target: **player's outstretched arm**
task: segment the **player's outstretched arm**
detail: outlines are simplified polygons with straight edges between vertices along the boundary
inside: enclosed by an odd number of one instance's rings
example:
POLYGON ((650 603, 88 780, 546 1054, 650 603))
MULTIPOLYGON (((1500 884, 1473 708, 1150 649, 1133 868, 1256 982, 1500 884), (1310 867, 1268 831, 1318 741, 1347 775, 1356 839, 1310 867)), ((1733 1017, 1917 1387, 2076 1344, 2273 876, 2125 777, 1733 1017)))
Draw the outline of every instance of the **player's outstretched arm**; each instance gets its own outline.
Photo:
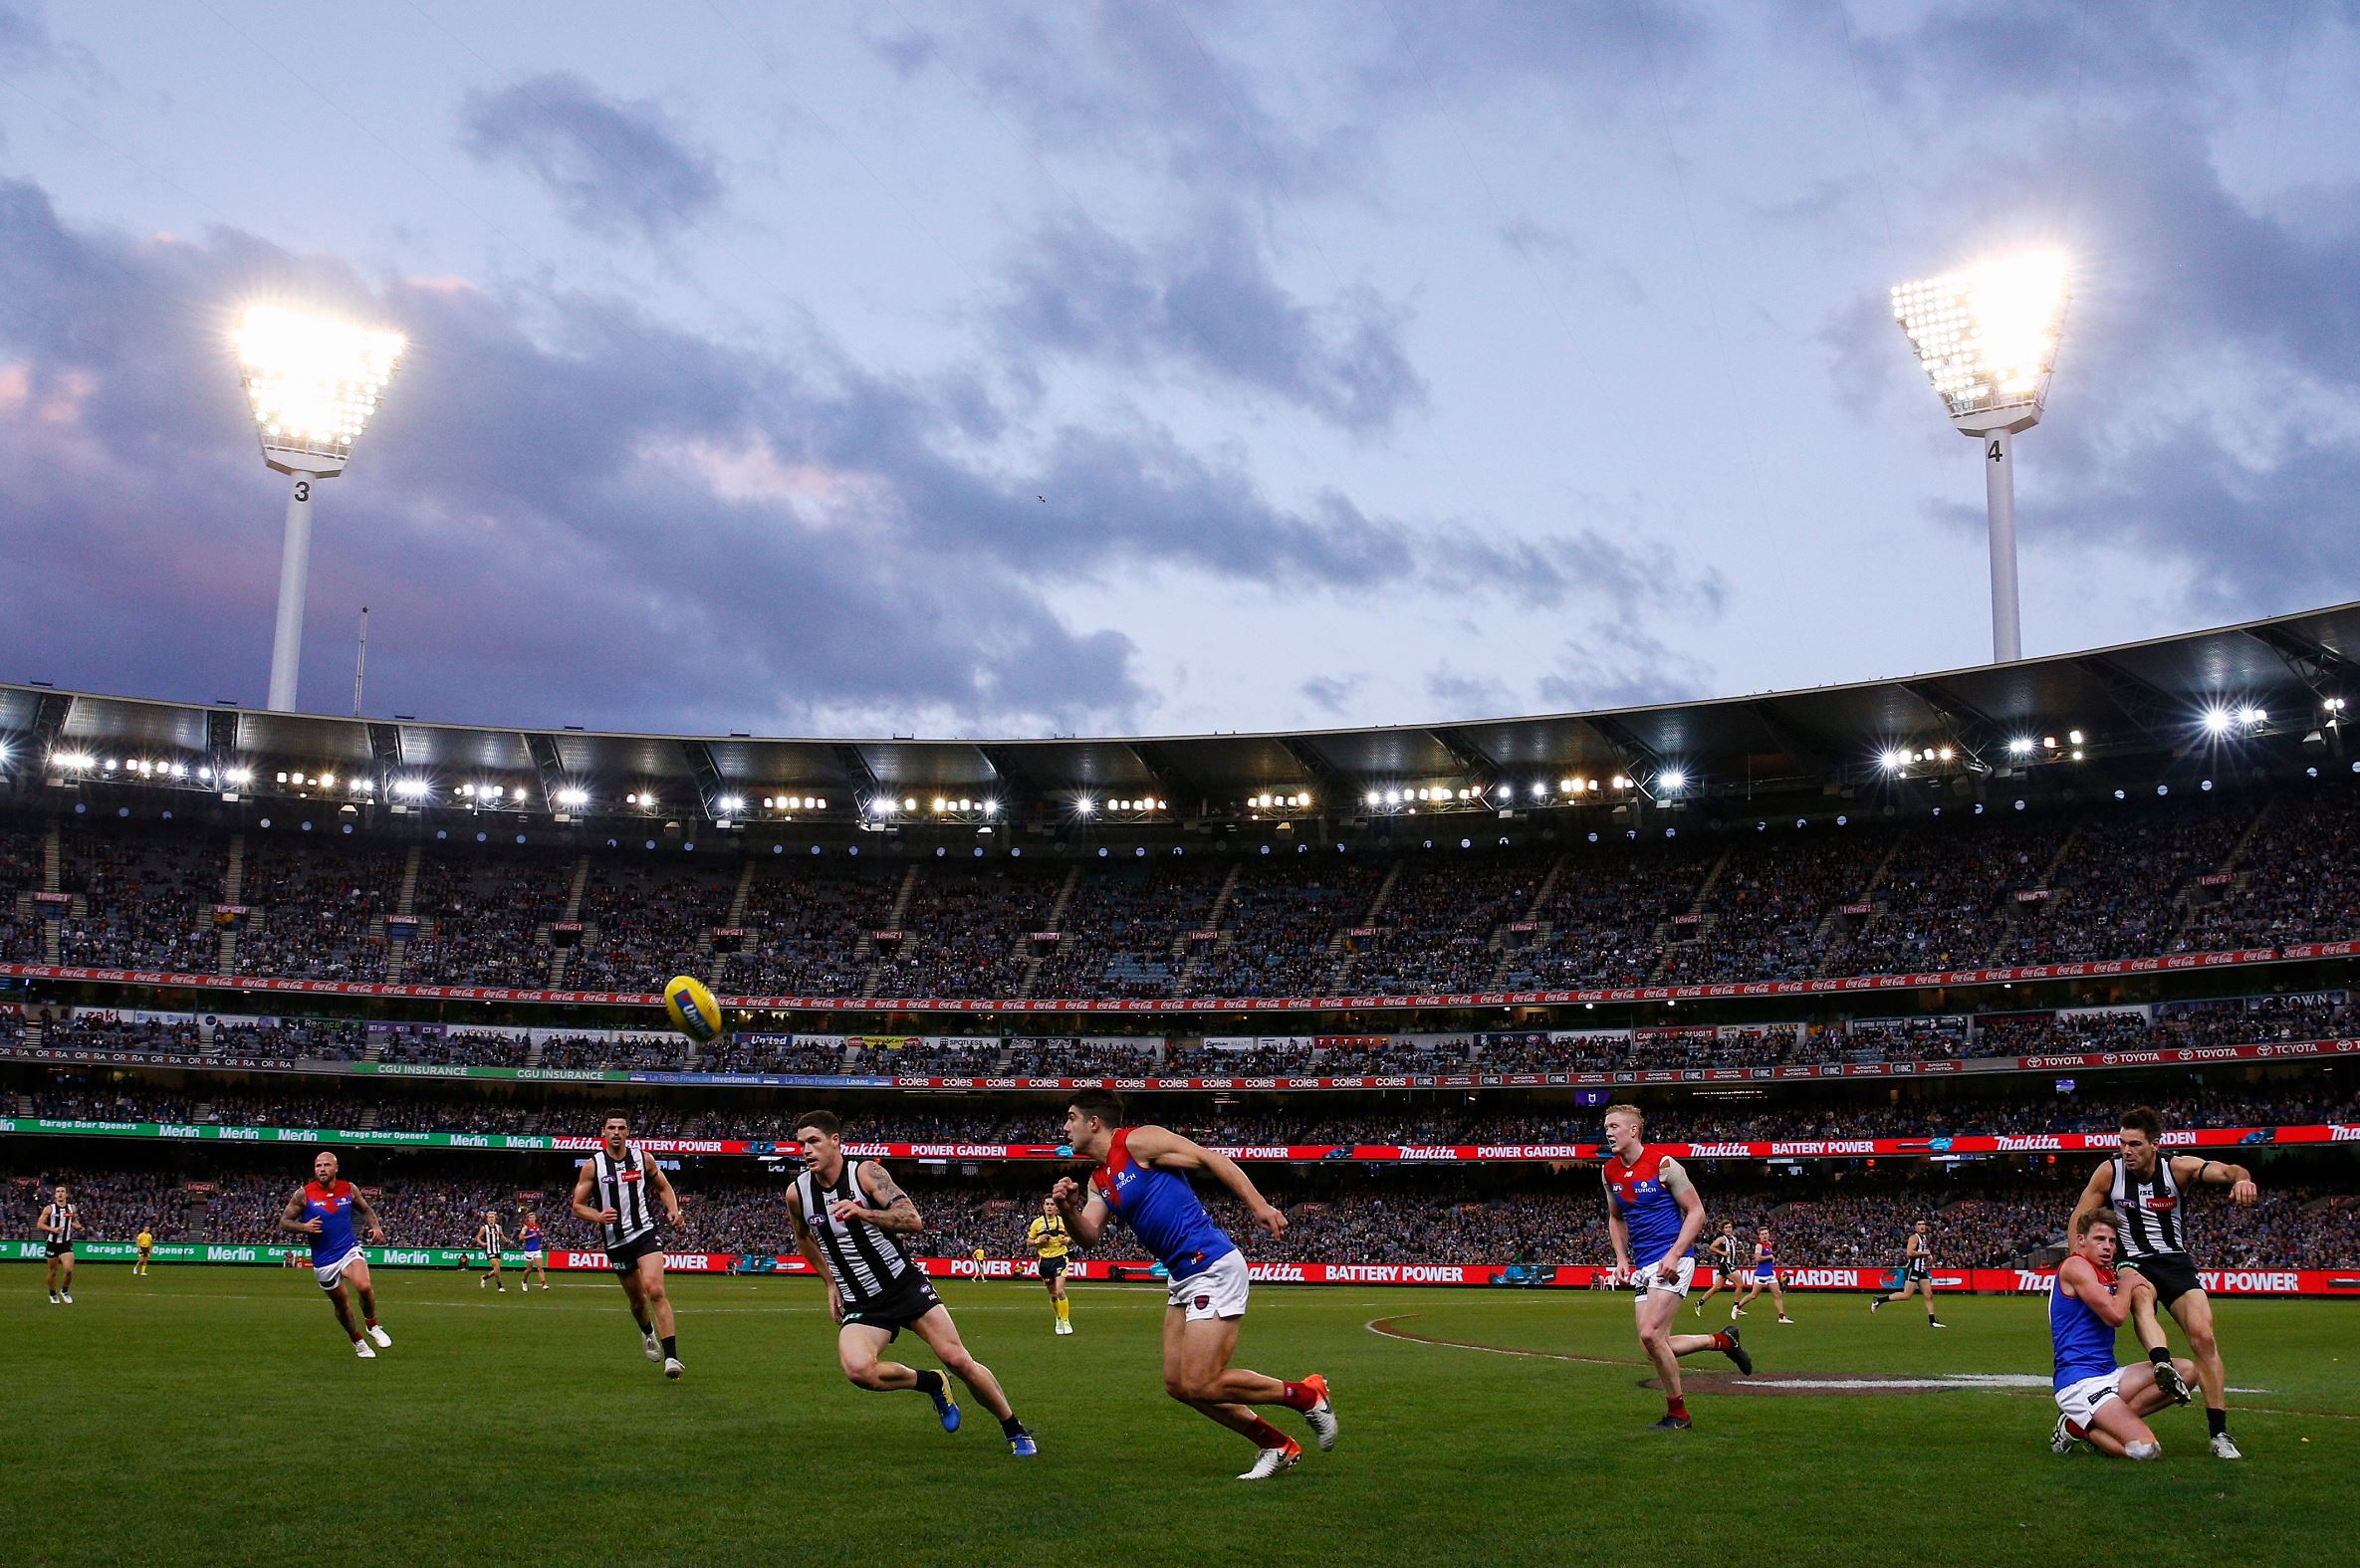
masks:
POLYGON ((2247 1168, 2229 1162, 2190 1156, 2179 1156, 2174 1159, 2174 1173, 2183 1185, 2192 1182, 2230 1187, 2232 1201, 2241 1206, 2249 1206, 2258 1201, 2258 1190, 2247 1168))
POLYGON ((1237 1163, 1159 1125, 1145 1124, 1132 1128, 1126 1145, 1132 1157, 1148 1167, 1179 1173, 1201 1172, 1212 1177, 1245 1205, 1257 1224, 1275 1236, 1284 1232, 1287 1223, 1284 1214, 1268 1202, 1237 1163))
POLYGON ((578 1169, 578 1177, 571 1199, 571 1209, 578 1218, 595 1224, 603 1225, 615 1223, 618 1217, 613 1210, 596 1210, 590 1208, 588 1202, 592 1190, 592 1166, 587 1159, 578 1169))
POLYGON ((898 1186, 878 1163, 872 1161, 861 1165, 858 1184, 871 1200, 870 1208, 859 1211, 858 1216, 877 1229, 898 1234, 914 1234, 923 1230, 923 1221, 912 1200, 898 1186))

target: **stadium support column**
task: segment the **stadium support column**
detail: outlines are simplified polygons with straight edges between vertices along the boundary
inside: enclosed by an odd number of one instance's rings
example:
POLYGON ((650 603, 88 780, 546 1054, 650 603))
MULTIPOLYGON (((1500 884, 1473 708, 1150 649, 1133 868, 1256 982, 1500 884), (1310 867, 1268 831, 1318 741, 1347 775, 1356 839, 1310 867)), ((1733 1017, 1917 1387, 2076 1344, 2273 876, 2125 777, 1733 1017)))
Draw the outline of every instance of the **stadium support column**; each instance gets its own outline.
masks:
POLYGON ((308 575, 312 520, 313 491, 321 476, 300 470, 293 472, 285 525, 280 582, 267 705, 271 711, 291 712, 295 707, 308 575))
POLYGON ((1996 662, 2017 662, 2020 658, 2020 631, 2010 433, 2004 429, 1991 431, 1984 436, 1988 500, 1994 654, 1996 662))

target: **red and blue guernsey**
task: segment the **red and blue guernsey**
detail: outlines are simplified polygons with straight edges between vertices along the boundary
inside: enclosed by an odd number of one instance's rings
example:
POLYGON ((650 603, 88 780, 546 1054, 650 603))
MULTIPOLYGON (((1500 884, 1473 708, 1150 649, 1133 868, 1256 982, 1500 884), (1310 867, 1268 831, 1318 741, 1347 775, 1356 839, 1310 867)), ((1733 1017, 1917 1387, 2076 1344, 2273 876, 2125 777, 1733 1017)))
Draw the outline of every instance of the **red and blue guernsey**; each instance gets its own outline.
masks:
MULTIPOLYGON (((1627 1165, 1618 1157, 1609 1158, 1604 1165, 1604 1179, 1614 1214, 1628 1230, 1633 1264, 1641 1268, 1660 1262, 1678 1239, 1686 1220, 1678 1199, 1663 1185, 1662 1167, 1668 1157, 1659 1147, 1645 1147, 1637 1161, 1627 1165)), ((1693 1242, 1681 1255, 1694 1256, 1693 1242)))
POLYGON ((520 1227, 519 1239, 523 1249, 529 1252, 539 1252, 543 1250, 543 1232, 537 1221, 527 1221, 520 1227))
POLYGON ((1192 1277, 1240 1249, 1213 1222, 1189 1183, 1179 1175, 1150 1168, 1134 1161, 1126 1148, 1131 1128, 1115 1129, 1106 1162, 1091 1173, 1091 1187, 1106 1205, 1111 1216, 1128 1226, 1141 1244, 1157 1257, 1175 1282, 1192 1277))
POLYGON ((314 1267, 325 1267, 343 1259, 359 1245, 353 1224, 354 1188, 350 1182, 340 1180, 325 1188, 315 1180, 304 1187, 305 1219, 321 1221, 322 1230, 310 1237, 314 1267))
MULTIPOLYGON (((2082 1299, 2065 1291, 2061 1273, 2051 1281, 2049 1312, 2054 1362, 2053 1389, 2060 1391, 2084 1380, 2113 1373, 2118 1365, 2115 1354, 2117 1329, 2100 1318, 2082 1299)), ((2115 1271, 2092 1264, 2093 1271, 2111 1295, 2118 1288, 2115 1271)))

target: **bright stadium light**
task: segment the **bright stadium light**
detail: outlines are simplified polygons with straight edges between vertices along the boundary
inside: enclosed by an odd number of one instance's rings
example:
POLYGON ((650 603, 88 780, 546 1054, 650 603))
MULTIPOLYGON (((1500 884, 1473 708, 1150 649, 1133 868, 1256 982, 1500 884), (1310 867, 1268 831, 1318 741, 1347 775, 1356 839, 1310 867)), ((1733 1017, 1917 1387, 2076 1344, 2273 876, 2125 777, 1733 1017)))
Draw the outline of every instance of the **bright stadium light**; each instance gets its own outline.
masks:
POLYGON ((2020 658, 2020 628, 2015 557, 2011 452, 2008 437, 2031 427, 2040 419, 2070 294, 2068 261, 2060 251, 2037 251, 1988 262, 1955 273, 1893 288, 1892 309, 1957 429, 1983 443, 1987 480, 1995 660, 2009 663, 2020 658))
POLYGON ((1668 791, 1677 791, 1683 787, 1687 782, 1685 773, 1677 768, 1663 772, 1659 777, 1658 782, 1659 786, 1668 791))
POLYGON ((2228 734, 2237 722, 2237 716, 2226 707, 2208 707, 2201 716, 2202 726, 2208 735, 2219 737, 2228 734))
POLYGON ((557 791, 557 803, 570 808, 587 805, 590 798, 588 790, 579 786, 567 786, 557 791))
POLYGON ((271 711, 291 711, 295 702, 310 544, 312 491, 316 481, 341 474, 391 378, 404 346, 403 337, 266 306, 247 310, 232 338, 266 465, 291 477, 268 702, 271 711))

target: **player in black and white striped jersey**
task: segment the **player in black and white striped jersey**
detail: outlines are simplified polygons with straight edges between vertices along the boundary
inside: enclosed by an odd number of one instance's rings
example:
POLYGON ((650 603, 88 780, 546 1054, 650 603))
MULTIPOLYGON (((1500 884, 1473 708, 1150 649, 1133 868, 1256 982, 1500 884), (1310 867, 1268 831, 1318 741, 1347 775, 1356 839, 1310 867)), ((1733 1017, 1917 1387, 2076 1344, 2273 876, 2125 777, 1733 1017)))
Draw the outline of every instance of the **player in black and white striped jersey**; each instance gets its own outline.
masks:
POLYGON ((59 1184, 54 1190, 52 1203, 42 1209, 37 1226, 46 1243, 48 1299, 50 1304, 73 1304, 72 1288, 75 1265, 74 1245, 80 1229, 79 1207, 71 1200, 70 1188, 59 1184))
POLYGON ((658 1209, 675 1229, 686 1226, 678 1198, 656 1162, 629 1142, 627 1118, 619 1113, 606 1116, 600 1127, 601 1146, 582 1163, 571 1201, 574 1214, 600 1227, 606 1259, 617 1275, 630 1304, 648 1360, 661 1362, 665 1377, 677 1380, 685 1369, 677 1354, 674 1313, 665 1288, 663 1248, 657 1232, 658 1209))
POLYGON ((967 1351, 951 1316, 901 1238, 917 1233, 924 1224, 913 1203, 877 1162, 849 1158, 843 1153, 840 1120, 823 1109, 798 1116, 795 1132, 807 1167, 788 1192, 787 1205, 799 1249, 827 1283, 830 1315, 838 1325, 838 1362, 850 1383, 871 1391, 917 1390, 930 1397, 945 1432, 959 1431, 960 1413, 942 1373, 879 1359, 904 1327, 912 1331, 1000 1423, 1016 1457, 1035 1456, 1038 1446, 1012 1409, 994 1374, 967 1351))
POLYGON ((2135 1271, 2155 1287, 2152 1303, 2142 1298, 2130 1321, 2155 1367, 2157 1385, 2184 1404, 2188 1396, 2174 1369, 2156 1306, 2168 1311, 2184 1330, 2205 1398, 2212 1454, 2232 1460, 2242 1456, 2227 1428, 2226 1371, 2217 1343, 2211 1306, 2188 1246, 2183 1206, 2186 1188, 2197 1185, 2227 1186, 2233 1203, 2250 1207, 2259 1197, 2249 1170, 2238 1164, 2191 1155, 2166 1155, 2161 1148, 2162 1124, 2155 1110, 2142 1106, 2125 1111, 2119 1119, 2119 1155, 2097 1166, 2073 1210, 2076 1234, 2085 1215, 2108 1207, 2121 1217, 2117 1268, 2135 1271))

